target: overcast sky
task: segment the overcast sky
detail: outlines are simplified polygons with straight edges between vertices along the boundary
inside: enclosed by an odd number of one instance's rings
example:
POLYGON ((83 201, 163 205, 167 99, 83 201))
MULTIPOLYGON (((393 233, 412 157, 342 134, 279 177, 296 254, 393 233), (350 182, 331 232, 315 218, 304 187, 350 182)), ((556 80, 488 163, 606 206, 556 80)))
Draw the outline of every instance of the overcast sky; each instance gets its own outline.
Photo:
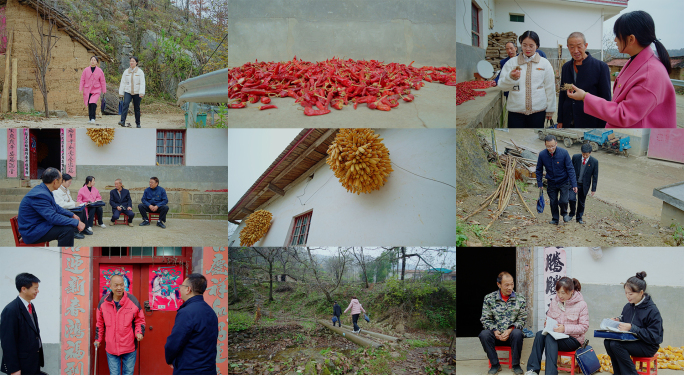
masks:
MULTIPOLYGON (((228 210, 232 208, 259 177, 297 135, 302 129, 228 129, 228 210)), ((229 233, 233 231, 234 224, 229 223, 229 233)))
POLYGON ((684 12, 684 1, 680 0, 629 0, 628 6, 617 15, 609 19, 604 21, 604 35, 608 32, 610 36, 614 36, 613 31, 613 27, 614 23, 620 15, 630 12, 640 10, 648 12, 654 20, 656 29, 656 36, 667 49, 675 49, 684 48, 684 22, 683 18, 684 12))
MULTIPOLYGON (((441 268, 444 262, 444 268, 448 269, 455 265, 456 251, 455 247, 425 247, 429 249, 424 249, 420 247, 407 247, 406 252, 409 254, 417 253, 424 257, 428 262, 436 268, 441 268), (448 250, 440 256, 438 250, 445 249, 448 250)), ((338 248, 336 247, 326 247, 324 248, 311 248, 312 253, 324 257, 337 256, 338 248)), ((380 256, 384 250, 382 247, 363 247, 364 255, 369 255, 375 258, 380 256)), ((407 259, 407 269, 413 269, 418 262, 418 258, 414 257, 407 259)), ((419 265, 419 269, 427 268, 422 260, 419 265)), ((356 247, 357 251, 361 248, 356 247)))

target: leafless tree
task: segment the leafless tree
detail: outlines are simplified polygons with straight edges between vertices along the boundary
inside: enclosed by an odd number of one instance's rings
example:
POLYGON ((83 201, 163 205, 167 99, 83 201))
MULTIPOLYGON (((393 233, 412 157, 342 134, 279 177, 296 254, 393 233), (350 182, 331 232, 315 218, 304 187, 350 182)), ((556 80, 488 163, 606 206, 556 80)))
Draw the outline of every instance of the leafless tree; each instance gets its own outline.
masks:
POLYGON ((602 46, 604 53, 603 61, 606 62, 616 58, 625 58, 629 56, 619 52, 617 45, 614 40, 614 35, 611 33, 604 33, 602 40, 602 46))
POLYGON ((31 44, 30 46, 33 62, 35 66, 35 79, 43 97, 45 117, 48 118, 49 114, 48 99, 48 92, 46 78, 52 56, 51 52, 59 39, 59 37, 53 35, 53 30, 56 30, 55 13, 54 8, 44 3, 39 2, 36 11, 36 32, 31 28, 27 27, 31 35, 31 44))
POLYGON ((339 269, 339 273, 332 273, 336 276, 332 279, 327 278, 322 270, 319 262, 311 253, 311 249, 308 247, 306 248, 308 260, 302 260, 302 258, 298 258, 299 262, 307 266, 312 271, 316 285, 324 294, 327 300, 331 302, 333 301, 332 295, 336 289, 340 286, 347 261, 345 255, 338 248, 338 255, 332 257, 337 259, 336 263, 339 269))

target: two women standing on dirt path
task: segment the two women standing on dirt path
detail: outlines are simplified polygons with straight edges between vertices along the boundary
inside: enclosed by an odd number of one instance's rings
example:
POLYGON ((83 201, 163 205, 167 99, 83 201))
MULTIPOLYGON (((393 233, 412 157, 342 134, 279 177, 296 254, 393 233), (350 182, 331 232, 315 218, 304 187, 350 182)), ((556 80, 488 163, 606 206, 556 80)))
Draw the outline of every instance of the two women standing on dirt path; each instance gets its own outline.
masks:
POLYGON ((106 94, 106 83, 104 73, 98 66, 100 60, 95 56, 90 57, 90 65, 83 70, 80 81, 79 90, 83 96, 84 102, 88 108, 89 114, 89 122, 93 124, 95 123, 97 104, 100 94, 106 94))
POLYGON ((130 68, 126 69, 122 76, 119 89, 119 97, 123 99, 123 106, 121 112, 121 120, 118 124, 123 127, 124 127, 130 104, 133 100, 135 117, 136 127, 141 129, 140 122, 140 103, 145 94, 145 76, 143 71, 138 66, 138 57, 132 56, 129 61, 130 68))
POLYGON ((353 321, 354 329, 353 333, 358 333, 361 329, 357 324, 358 319, 361 312, 366 313, 365 309, 362 306, 356 297, 357 296, 352 296, 352 299, 348 307, 344 312, 345 313, 351 309, 352 321, 353 321))

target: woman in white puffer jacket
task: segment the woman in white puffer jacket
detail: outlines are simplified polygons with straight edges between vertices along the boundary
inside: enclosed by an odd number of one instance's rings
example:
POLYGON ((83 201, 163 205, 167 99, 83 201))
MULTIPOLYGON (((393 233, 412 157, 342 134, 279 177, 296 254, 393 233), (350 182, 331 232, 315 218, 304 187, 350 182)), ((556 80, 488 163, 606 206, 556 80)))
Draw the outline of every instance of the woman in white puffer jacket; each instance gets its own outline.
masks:
POLYGON ((133 101, 134 106, 135 120, 137 128, 141 128, 140 123, 140 105, 142 97, 145 95, 145 76, 143 71, 137 66, 138 62, 137 57, 132 56, 129 61, 130 68, 126 69, 122 76, 119 89, 119 97, 123 99, 123 104, 121 116, 121 120, 118 124, 124 128, 130 102, 133 101))
POLYGON ((508 111, 508 128, 544 128, 544 119, 551 119, 556 109, 556 95, 554 71, 549 61, 535 52, 539 46, 539 37, 534 31, 527 31, 518 38, 523 49, 517 57, 508 60, 501 70, 498 86, 509 93, 506 107, 508 111))

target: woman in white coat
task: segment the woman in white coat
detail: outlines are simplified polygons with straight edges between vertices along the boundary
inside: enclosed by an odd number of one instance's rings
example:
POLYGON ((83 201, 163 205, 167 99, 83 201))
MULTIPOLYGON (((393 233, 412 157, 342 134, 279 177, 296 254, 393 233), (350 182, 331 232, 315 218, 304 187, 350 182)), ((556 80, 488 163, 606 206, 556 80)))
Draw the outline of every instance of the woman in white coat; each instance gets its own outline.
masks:
MULTIPOLYGON (((68 173, 63 173, 61 186, 56 190, 52 191, 56 204, 67 210, 77 208, 80 204, 73 200, 69 188, 72 182, 72 178, 68 173)), ((83 239, 87 235, 91 235, 94 233, 86 227, 82 232, 78 232, 78 229, 75 229, 75 239, 83 239)), ((87 221, 85 209, 73 213, 79 217, 81 222, 86 223, 87 221)))
POLYGON ((539 47, 539 36, 533 31, 526 31, 519 38, 522 50, 518 56, 507 61, 501 71, 498 84, 504 91, 510 91, 506 107, 508 111, 508 128, 544 128, 544 119, 551 119, 556 109, 556 100, 555 77, 553 69, 548 60, 540 56, 536 51, 539 47))
POLYGON ((123 99, 123 106, 121 116, 121 120, 118 124, 123 127, 125 123, 131 100, 133 100, 135 117, 136 127, 141 129, 140 122, 140 102, 145 93, 145 79, 144 72, 137 66, 138 62, 137 57, 132 56, 129 61, 130 68, 126 69, 122 76, 119 89, 119 97, 123 99))

